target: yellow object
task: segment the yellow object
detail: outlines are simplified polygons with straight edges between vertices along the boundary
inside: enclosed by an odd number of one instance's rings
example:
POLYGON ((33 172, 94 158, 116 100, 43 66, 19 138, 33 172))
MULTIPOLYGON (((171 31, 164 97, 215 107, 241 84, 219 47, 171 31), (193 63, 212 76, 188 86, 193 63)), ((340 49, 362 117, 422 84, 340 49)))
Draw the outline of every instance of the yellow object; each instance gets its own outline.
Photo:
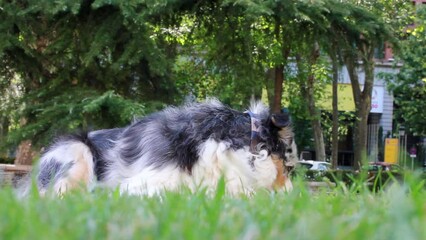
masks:
POLYGON ((385 143, 385 154, 384 161, 388 163, 397 163, 398 159, 398 150, 399 142, 397 138, 386 138, 385 143))

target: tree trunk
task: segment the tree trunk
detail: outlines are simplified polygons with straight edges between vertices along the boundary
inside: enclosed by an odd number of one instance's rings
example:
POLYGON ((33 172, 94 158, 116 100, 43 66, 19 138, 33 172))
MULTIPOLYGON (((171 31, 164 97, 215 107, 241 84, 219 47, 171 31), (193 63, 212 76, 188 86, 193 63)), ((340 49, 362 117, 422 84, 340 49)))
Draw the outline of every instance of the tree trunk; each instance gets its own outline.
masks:
MULTIPOLYGON (((325 161, 326 157, 325 150, 325 146, 322 128, 321 123, 321 115, 315 104, 314 88, 315 82, 315 77, 309 68, 309 75, 307 79, 306 85, 302 87, 302 93, 307 101, 308 107, 308 111, 311 117, 311 122, 313 130, 314 136, 314 143, 316 155, 316 160, 325 161)), ((313 66, 316 62, 319 57, 319 46, 315 42, 314 48, 313 48, 310 56, 309 67, 313 66)), ((296 56, 296 59, 298 66, 300 72, 303 69, 300 56, 296 56)))
POLYGON ((333 50, 331 54, 332 64, 333 73, 332 94, 332 154, 331 158, 332 168, 336 170, 338 163, 338 147, 339 135, 338 130, 339 126, 338 105, 338 83, 339 65, 337 59, 337 55, 333 50))
MULTIPOLYGON (((9 122, 7 118, 0 118, 0 146, 1 144, 1 143, 6 141, 6 137, 8 133, 9 122)), ((0 157, 7 157, 8 155, 7 151, 6 150, 4 151, 0 151, 0 157)))
MULTIPOLYGON (((17 165, 32 165, 32 161, 36 155, 37 152, 33 150, 32 145, 32 141, 30 140, 23 140, 25 141, 21 141, 19 145, 16 153, 16 157, 14 163, 17 165)), ((20 121, 20 125, 22 126, 28 123, 26 118, 21 118, 20 121)))
POLYGON ((8 133, 9 123, 10 125, 9 119, 5 117, 4 118, 0 118, 0 139, 2 142, 5 141, 6 137, 8 133))
POLYGON ((319 119, 314 119, 313 121, 312 119, 312 124, 314 132, 315 149, 316 155, 316 160, 322 161, 326 161, 325 146, 324 140, 321 123, 319 119))
POLYGON ((284 65, 280 65, 275 68, 275 75, 274 92, 274 96, 273 100, 272 111, 273 113, 277 113, 281 112, 281 104, 283 88, 284 74, 284 65))
POLYGON ((279 75, 280 70, 278 69, 281 67, 274 67, 276 68, 271 68, 267 70, 265 78, 265 84, 269 106, 271 110, 271 112, 276 113, 280 112, 281 110, 282 95, 283 89, 284 76, 283 73, 279 75))
POLYGON ((356 112, 356 117, 357 119, 354 126, 354 156, 355 168, 359 170, 362 166, 364 161, 366 161, 367 157, 367 140, 368 124, 367 126, 369 110, 364 107, 362 109, 358 109, 356 112))
POLYGON ((314 137, 314 141, 316 156, 316 160, 318 160, 325 161, 326 157, 325 151, 325 147, 323 133, 321 123, 321 117, 320 113, 316 107, 315 105, 314 92, 314 76, 312 75, 308 77, 308 81, 306 94, 306 98, 308 102, 308 111, 312 118, 311 122, 313 129, 314 137))
POLYGON ((270 109, 273 109, 274 101, 274 95, 275 77, 275 73, 274 68, 269 68, 266 72, 265 76, 265 80, 264 85, 266 89, 267 97, 270 109))
MULTIPOLYGON (((313 118, 312 120, 312 124, 314 132, 315 147, 316 155, 316 160, 324 161, 326 160, 325 147, 324 139, 323 134, 321 123, 321 113, 317 108, 315 104, 314 87, 315 76, 313 74, 311 70, 308 79, 308 85, 307 83, 308 89, 307 88, 308 96, 308 108, 310 113, 313 118)), ((311 55, 310 63, 312 67, 317 61, 320 55, 318 43, 315 43, 311 55)))
POLYGON ((32 148, 32 144, 31 140, 25 140, 20 143, 18 147, 16 158, 14 163, 17 165, 32 165, 32 162, 34 158, 36 155, 36 150, 35 152, 32 148))
POLYGON ((362 65, 365 75, 364 87, 361 92, 361 88, 356 70, 356 65, 357 57, 353 55, 349 55, 345 57, 345 61, 351 82, 356 110, 355 112, 356 118, 354 126, 354 167, 359 170, 362 166, 363 162, 367 160, 367 145, 368 123, 368 117, 371 107, 371 98, 374 81, 374 50, 372 47, 363 45, 361 49, 364 57, 362 65))
POLYGON ((287 43, 286 35, 284 34, 285 30, 279 18, 275 18, 275 24, 274 33, 276 40, 282 44, 281 49, 281 56, 282 58, 281 63, 277 63, 274 69, 274 73, 275 77, 274 82, 274 94, 272 107, 270 112, 277 113, 281 112, 281 107, 283 88, 284 78, 284 68, 287 62, 290 52, 290 47, 287 43))

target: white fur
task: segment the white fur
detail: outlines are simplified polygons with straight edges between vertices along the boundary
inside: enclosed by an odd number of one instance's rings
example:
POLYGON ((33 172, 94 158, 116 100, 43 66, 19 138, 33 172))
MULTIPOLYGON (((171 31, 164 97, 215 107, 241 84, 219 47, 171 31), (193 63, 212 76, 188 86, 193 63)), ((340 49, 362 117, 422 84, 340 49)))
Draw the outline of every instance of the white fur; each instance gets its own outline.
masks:
POLYGON ((139 173, 129 178, 125 178, 119 186, 120 190, 120 193, 124 193, 134 195, 146 195, 150 196, 157 195, 164 190, 174 191, 178 190, 182 183, 184 178, 187 178, 186 174, 182 171, 176 166, 167 166, 161 169, 154 169, 150 167, 144 169, 139 173))
POLYGON ((252 100, 250 103, 249 111, 256 114, 262 114, 260 113, 268 114, 269 110, 270 109, 266 106, 260 101, 258 101, 252 100))
MULTIPOLYGON (((71 167, 63 177, 53 185, 53 189, 56 193, 61 194, 65 192, 69 189, 78 186, 85 186, 89 190, 94 187, 95 180, 93 157, 91 152, 89 148, 84 144, 80 142, 66 142, 56 146, 46 154, 43 157, 39 162, 48 161, 54 159, 60 163, 64 165, 72 163, 71 167)), ((41 195, 45 195, 45 189, 42 189, 40 193, 41 195)))
POLYGON ((214 192, 219 181, 223 175, 226 185, 226 192, 231 195, 245 194, 251 195, 256 188, 263 187, 269 188, 273 185, 277 172, 270 156, 268 156, 266 151, 261 151, 260 155, 253 155, 248 149, 242 149, 235 151, 227 146, 227 142, 217 142, 213 140, 207 140, 199 150, 200 159, 193 167, 191 174, 182 170, 176 166, 169 166, 159 169, 155 169, 151 167, 144 168, 137 174, 131 177, 122 179, 121 183, 119 186, 121 193, 152 196, 160 193, 164 190, 168 190, 175 191, 182 187, 188 187, 193 191, 200 189, 206 189, 208 193, 214 192), (253 167, 249 162, 254 158, 253 167))
POLYGON ((299 158, 297 154, 297 146, 294 140, 293 140, 291 144, 291 149, 292 149, 291 153, 284 153, 286 154, 286 158, 288 162, 292 164, 296 164, 299 160, 299 158))

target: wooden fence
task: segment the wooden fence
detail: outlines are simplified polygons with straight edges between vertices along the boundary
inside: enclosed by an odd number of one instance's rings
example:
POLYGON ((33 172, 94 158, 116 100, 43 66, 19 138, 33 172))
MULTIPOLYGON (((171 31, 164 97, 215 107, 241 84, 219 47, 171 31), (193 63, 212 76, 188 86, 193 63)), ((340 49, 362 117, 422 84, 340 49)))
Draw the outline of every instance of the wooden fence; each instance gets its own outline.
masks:
POLYGON ((24 176, 31 171, 32 167, 33 166, 25 165, 4 164, 0 164, 0 186, 12 185, 13 186, 24 176))

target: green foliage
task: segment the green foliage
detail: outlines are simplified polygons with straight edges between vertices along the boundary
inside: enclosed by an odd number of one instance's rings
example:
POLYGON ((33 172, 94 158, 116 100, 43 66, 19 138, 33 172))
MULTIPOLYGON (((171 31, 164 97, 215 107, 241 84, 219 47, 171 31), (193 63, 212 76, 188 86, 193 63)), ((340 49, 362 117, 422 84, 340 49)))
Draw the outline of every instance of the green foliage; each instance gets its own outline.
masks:
MULTIPOLYGON (((53 137, 78 130, 87 131, 96 128, 109 128, 118 127, 126 125, 137 116, 141 116, 146 113, 144 105, 125 99, 111 91, 106 92, 101 95, 97 92, 84 89, 74 88, 76 89, 69 89, 65 93, 39 104, 24 107, 24 111, 28 111, 39 121, 35 122, 30 122, 13 130, 9 135, 8 144, 16 144, 22 139, 32 139, 35 143, 44 144, 53 137)), ((25 104, 25 99, 22 104, 25 104)))
POLYGON ((426 118, 426 112, 422 110, 426 108, 426 60, 424 56, 426 56, 426 8, 424 7, 419 9, 417 16, 416 26, 414 29, 408 30, 408 37, 403 43, 402 50, 400 56, 403 63, 399 73, 395 79, 391 78, 388 85, 390 89, 394 94, 397 107, 395 112, 398 119, 402 120, 403 124, 415 135, 426 135, 426 127, 423 120, 426 118))
MULTIPOLYGON (((341 139, 349 135, 349 130, 353 128, 355 120, 355 116, 354 112, 346 111, 339 111, 338 115, 339 127, 338 129, 339 139, 341 139)), ((332 137, 332 114, 329 112, 323 111, 321 114, 321 123, 323 127, 323 131, 326 144, 327 150, 332 148, 331 147, 332 137)))
MULTIPOLYGON (((77 129, 87 130, 106 127, 122 126, 137 114, 154 111, 168 104, 179 104, 189 95, 194 95, 199 101, 209 96, 217 97, 231 106, 240 108, 245 107, 252 96, 260 98, 263 86, 271 93, 274 89, 273 83, 266 76, 268 71, 281 66, 285 67, 288 106, 295 120, 301 119, 300 130, 310 129, 303 121, 311 117, 306 110, 306 99, 300 96, 301 87, 309 74, 315 74, 315 95, 321 99, 323 86, 328 80, 329 70, 325 67, 328 63, 321 57, 319 63, 308 60, 314 43, 318 43, 322 54, 330 52, 330 46, 341 52, 346 45, 359 59, 354 47, 365 41, 383 42, 387 31, 377 9, 395 10, 388 1, 362 1, 362 5, 334 0, 314 1, 230 1, 226 0, 193 2, 172 0, 150 1, 141 0, 127 1, 98 0, 94 1, 53 1, 42 0, 25 3, 0 1, 0 107, 1 139, 8 135, 8 142, 16 144, 22 139, 30 138, 41 143, 60 132, 68 132, 77 129), (291 63, 295 57, 300 57, 303 64, 297 77, 291 63)), ((306 131, 296 138, 310 145, 310 132, 306 131)), ((403 6, 401 0, 395 0, 390 2, 403 6)), ((394 21, 384 13, 384 21, 394 21)))
POLYGON ((413 22, 412 7, 413 7, 412 2, 404 0, 365 0, 361 1, 357 0, 352 0, 348 2, 352 2, 365 8, 369 11, 376 15, 381 17, 387 26, 393 30, 395 34, 395 36, 399 38, 404 36, 405 28, 413 22))
POLYGON ((35 1, 25 4, 1 1, 0 6, 0 55, 3 59, 0 63, 0 93, 11 92, 16 89, 15 94, 3 95, 8 99, 0 105, 0 120, 7 129, 11 131, 8 141, 14 143, 30 138, 35 141, 50 138, 56 132, 66 132, 79 128, 84 130, 103 127, 120 126, 145 110, 154 110, 159 105, 172 102, 175 91, 173 82, 170 75, 174 52, 167 49, 173 48, 173 44, 165 40, 166 36, 159 34, 159 24, 165 27, 171 25, 167 13, 182 6, 174 1, 151 3, 144 1, 129 2, 113 1, 54 1, 35 1))
POLYGON ((246 107, 253 91, 252 84, 247 84, 243 86, 241 85, 247 82, 242 79, 238 79, 236 75, 232 72, 224 71, 225 72, 217 71, 207 66, 205 62, 193 57, 181 57, 176 63, 174 70, 174 72, 176 79, 176 87, 180 97, 176 101, 182 101, 185 97, 194 96, 198 101, 202 101, 210 97, 215 97, 219 99, 223 102, 231 106, 242 109, 246 107))
MULTIPOLYGON (((296 138, 296 142, 300 150, 305 149, 313 149, 314 145, 314 142, 312 138, 313 132, 310 120, 321 119, 321 124, 325 124, 322 130, 326 133, 331 131, 331 127, 329 128, 328 122, 324 122, 326 119, 321 115, 326 113, 325 112, 321 112, 318 107, 318 115, 313 115, 309 114, 307 107, 306 90, 307 92, 307 79, 309 75, 313 75, 315 82, 313 89, 314 100, 317 101, 323 99, 326 87, 327 84, 331 84, 329 64, 325 58, 320 58, 316 63, 312 65, 307 62, 301 62, 297 64, 297 71, 292 67, 286 68, 286 72, 287 80, 284 87, 283 101, 288 108, 291 114, 296 138)), ((303 55, 302 59, 308 58, 309 54, 304 50, 300 50, 300 46, 298 54, 303 55)))
POLYGON ((247 104, 251 96, 260 96, 265 70, 262 51, 257 49, 264 46, 262 40, 266 37, 260 33, 263 19, 257 24, 258 17, 262 17, 259 11, 256 18, 250 14, 256 14, 245 8, 245 4, 241 2, 234 4, 228 2, 216 1, 194 10, 193 17, 194 27, 181 52, 182 56, 179 60, 178 67, 184 71, 179 80, 186 88, 185 93, 191 92, 201 99, 207 95, 220 97, 224 101, 234 106, 241 106, 247 104), (203 84, 208 86, 200 92, 196 92, 203 84), (191 81, 185 80, 194 76, 191 81))

